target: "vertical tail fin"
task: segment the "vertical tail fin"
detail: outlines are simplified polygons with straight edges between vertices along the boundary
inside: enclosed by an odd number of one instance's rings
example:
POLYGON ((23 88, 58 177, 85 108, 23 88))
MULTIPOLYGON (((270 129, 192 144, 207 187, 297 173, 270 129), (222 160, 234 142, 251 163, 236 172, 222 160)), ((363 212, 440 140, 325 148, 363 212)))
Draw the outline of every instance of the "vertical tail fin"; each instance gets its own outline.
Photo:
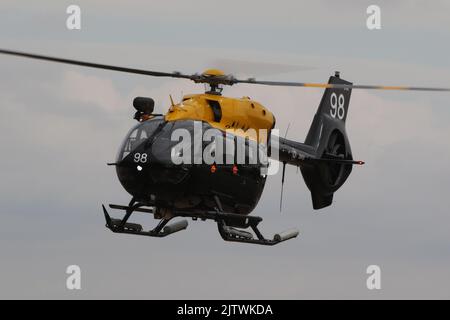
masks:
MULTIPOLYGON (((347 116, 351 94, 351 89, 343 89, 327 88, 324 93, 317 111, 309 131, 306 138, 305 143, 316 148, 317 151, 321 151, 328 138, 327 133, 335 129, 337 129, 345 133, 345 123, 347 116)), ((353 83, 341 79, 339 73, 336 72, 335 76, 331 76, 328 83, 331 84, 347 84, 351 85, 353 83)))
MULTIPOLYGON (((352 155, 350 145, 345 128, 345 122, 347 117, 351 93, 351 89, 347 88, 345 89, 327 88, 325 91, 304 143, 313 147, 317 158, 339 159, 352 160, 352 155)), ((300 169, 306 184, 311 192, 314 209, 319 209, 331 205, 334 192, 338 190, 343 184, 351 173, 352 165, 348 164, 327 162, 322 162, 309 166, 305 166, 300 169)), ((333 84, 353 84, 340 78, 339 72, 336 72, 335 76, 331 76, 328 83, 333 84)))

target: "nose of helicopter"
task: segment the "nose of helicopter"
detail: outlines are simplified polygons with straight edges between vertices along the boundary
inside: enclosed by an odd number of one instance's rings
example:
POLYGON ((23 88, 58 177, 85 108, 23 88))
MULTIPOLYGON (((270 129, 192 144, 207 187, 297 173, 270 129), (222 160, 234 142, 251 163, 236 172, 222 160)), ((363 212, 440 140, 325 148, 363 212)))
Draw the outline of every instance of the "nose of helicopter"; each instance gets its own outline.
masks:
POLYGON ((173 164, 171 157, 172 148, 177 142, 171 141, 170 136, 171 129, 164 127, 168 124, 161 120, 156 119, 154 120, 149 120, 132 128, 119 149, 116 162, 116 170, 119 180, 124 188, 133 196, 140 198, 146 198, 164 191, 164 190, 176 187, 185 178, 189 171, 186 167, 177 166, 173 164))

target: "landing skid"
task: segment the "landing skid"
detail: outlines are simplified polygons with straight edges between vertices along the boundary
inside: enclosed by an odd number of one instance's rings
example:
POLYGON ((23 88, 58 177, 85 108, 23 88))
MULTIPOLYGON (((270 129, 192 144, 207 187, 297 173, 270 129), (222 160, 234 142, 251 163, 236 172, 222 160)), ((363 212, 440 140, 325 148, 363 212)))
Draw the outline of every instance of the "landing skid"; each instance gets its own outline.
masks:
POLYGON ((227 241, 235 242, 250 243, 262 245, 267 245, 271 246, 290 239, 297 237, 300 231, 293 229, 280 233, 274 235, 272 239, 268 239, 263 236, 259 230, 256 225, 252 224, 250 226, 257 238, 254 237, 252 233, 233 227, 228 226, 222 221, 218 221, 218 227, 219 233, 224 240, 227 241))
POLYGON ((110 204, 109 208, 127 211, 122 219, 117 219, 111 218, 104 205, 102 205, 107 227, 114 233, 120 233, 131 234, 154 237, 164 237, 187 228, 188 224, 187 220, 182 220, 174 223, 168 224, 171 219, 175 217, 186 217, 195 220, 214 220, 217 224, 219 233, 224 241, 248 243, 263 245, 274 245, 298 236, 299 231, 294 229, 279 233, 274 235, 272 239, 267 239, 262 235, 257 226, 262 221, 262 217, 252 216, 248 216, 232 213, 224 213, 219 210, 215 211, 209 211, 195 212, 179 210, 173 210, 170 214, 160 219, 158 224, 154 229, 147 231, 143 231, 143 227, 139 224, 133 223, 127 221, 134 212, 141 212, 153 214, 156 219, 159 215, 155 209, 143 208, 144 204, 137 203, 133 199, 128 206, 110 204), (242 229, 252 229, 252 233, 242 229))
POLYGON ((110 208, 123 210, 127 211, 123 219, 117 219, 111 218, 104 205, 102 207, 106 222, 106 227, 115 233, 122 233, 146 236, 155 237, 164 237, 187 228, 188 224, 187 219, 170 224, 168 224, 172 217, 165 219, 161 219, 157 226, 153 229, 148 231, 143 231, 143 227, 139 224, 133 223, 129 223, 128 220, 134 211, 154 213, 154 211, 150 209, 140 208, 143 204, 137 203, 136 204, 133 198, 128 206, 110 205, 110 208))

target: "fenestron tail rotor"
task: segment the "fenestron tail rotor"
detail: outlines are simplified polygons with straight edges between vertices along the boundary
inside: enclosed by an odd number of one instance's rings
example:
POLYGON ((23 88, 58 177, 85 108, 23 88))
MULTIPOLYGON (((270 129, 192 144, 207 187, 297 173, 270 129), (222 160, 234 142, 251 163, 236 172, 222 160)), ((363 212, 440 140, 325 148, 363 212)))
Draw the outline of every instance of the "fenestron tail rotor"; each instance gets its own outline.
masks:
POLYGON ((213 86, 223 85, 250 84, 274 86, 302 87, 311 88, 315 88, 354 89, 383 90, 418 91, 443 92, 450 92, 450 88, 440 87, 404 86, 365 85, 351 84, 353 85, 343 84, 317 83, 301 82, 267 81, 261 81, 253 78, 245 79, 238 79, 231 75, 225 74, 219 70, 210 69, 219 72, 205 72, 201 74, 185 74, 178 72, 163 72, 140 69, 95 63, 77 60, 61 58, 43 55, 10 50, 0 49, 0 54, 10 55, 53 62, 114 71, 135 74, 158 77, 165 77, 186 79, 194 81, 196 83, 207 83, 213 86))

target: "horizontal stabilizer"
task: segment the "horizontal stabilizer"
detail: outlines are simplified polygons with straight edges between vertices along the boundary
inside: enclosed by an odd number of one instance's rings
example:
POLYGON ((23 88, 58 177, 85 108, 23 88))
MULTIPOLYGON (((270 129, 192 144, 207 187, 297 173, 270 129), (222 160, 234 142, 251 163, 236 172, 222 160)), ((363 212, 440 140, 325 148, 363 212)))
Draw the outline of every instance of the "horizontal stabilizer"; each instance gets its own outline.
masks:
POLYGON ((305 159, 305 161, 318 162, 323 162, 339 164, 362 165, 366 164, 365 163, 364 161, 358 160, 345 159, 335 158, 308 158, 310 159, 305 159))

